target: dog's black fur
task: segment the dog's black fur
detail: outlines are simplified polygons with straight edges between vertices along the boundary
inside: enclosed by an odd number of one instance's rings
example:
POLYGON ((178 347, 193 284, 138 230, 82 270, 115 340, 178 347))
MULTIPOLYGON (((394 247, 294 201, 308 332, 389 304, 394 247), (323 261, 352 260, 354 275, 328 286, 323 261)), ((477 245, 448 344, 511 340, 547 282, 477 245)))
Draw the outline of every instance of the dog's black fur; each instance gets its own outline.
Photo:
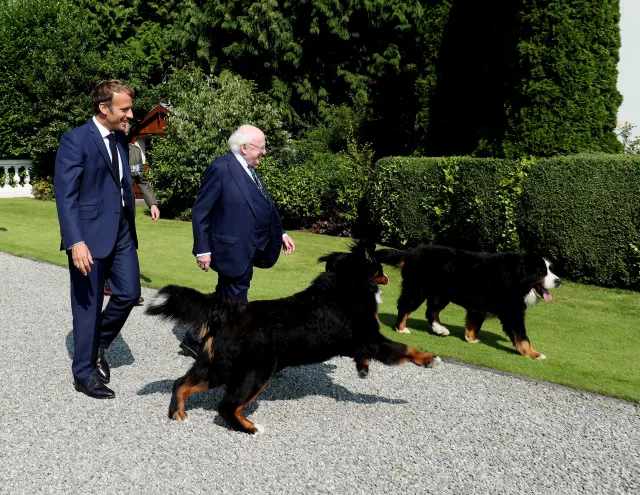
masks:
POLYGON ((306 290, 283 299, 255 301, 247 303, 223 300, 216 294, 206 295, 189 288, 170 286, 161 289, 147 309, 147 313, 178 321, 198 333, 203 343, 201 352, 190 370, 175 382, 168 417, 178 420, 186 420, 185 401, 193 393, 224 385, 226 389, 218 409, 220 414, 233 428, 249 433, 260 433, 263 428, 242 416, 242 409, 261 393, 275 372, 286 367, 322 362, 335 356, 353 357, 361 378, 368 375, 369 359, 376 359, 389 366, 410 361, 417 365, 428 367, 439 361, 437 357, 389 340, 380 334, 375 295, 379 278, 384 277, 380 263, 374 259, 373 250, 360 243, 349 254, 335 258, 330 271, 319 275, 306 290))
POLYGON ((402 267, 402 288, 397 307, 396 331, 407 333, 406 322, 408 315, 427 300, 426 318, 433 331, 441 335, 449 335, 448 330, 440 323, 439 314, 450 302, 466 308, 466 341, 477 342, 477 333, 488 314, 493 314, 500 319, 504 331, 521 354, 538 360, 546 357, 532 348, 525 329, 525 308, 541 299, 552 300, 547 289, 560 286, 561 282, 551 271, 551 264, 544 257, 523 253, 494 253, 472 252, 440 246, 423 245, 406 251, 390 249, 377 250, 376 257, 380 262, 402 267))

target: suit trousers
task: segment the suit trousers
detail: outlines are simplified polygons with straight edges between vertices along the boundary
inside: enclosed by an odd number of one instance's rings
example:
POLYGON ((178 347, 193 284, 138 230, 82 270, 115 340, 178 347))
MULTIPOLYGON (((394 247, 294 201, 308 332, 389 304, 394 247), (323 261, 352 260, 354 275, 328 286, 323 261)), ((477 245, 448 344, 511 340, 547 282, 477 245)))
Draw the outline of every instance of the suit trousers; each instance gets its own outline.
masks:
POLYGON ((98 348, 105 349, 109 347, 120 331, 141 294, 139 262, 134 242, 130 230, 130 225, 124 208, 121 207, 119 229, 115 246, 109 255, 103 259, 93 259, 90 272, 85 276, 74 266, 70 250, 67 251, 69 264, 71 288, 71 301, 73 320, 73 330, 74 352, 72 367, 73 376, 79 380, 85 379, 93 373, 98 348), (113 293, 106 307, 102 310, 104 296, 102 291, 106 279, 113 293))
POLYGON ((253 262, 251 262, 245 272, 240 277, 229 277, 219 274, 218 275, 218 282, 215 291, 218 294, 223 298, 243 302, 248 302, 248 292, 253 274, 253 262))

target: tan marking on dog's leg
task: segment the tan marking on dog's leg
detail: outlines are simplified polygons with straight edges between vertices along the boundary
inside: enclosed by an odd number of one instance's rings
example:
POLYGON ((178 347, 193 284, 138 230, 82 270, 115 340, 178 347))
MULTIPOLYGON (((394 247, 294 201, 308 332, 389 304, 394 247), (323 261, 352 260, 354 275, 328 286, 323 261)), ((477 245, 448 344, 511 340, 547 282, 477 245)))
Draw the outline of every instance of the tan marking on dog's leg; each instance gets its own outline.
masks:
POLYGON ((381 323, 377 312, 375 312, 375 318, 377 322, 378 326, 379 328, 381 324, 381 323))
POLYGON ((395 365, 399 365, 410 362, 418 366, 433 367, 442 360, 439 357, 435 355, 417 350, 417 349, 407 346, 404 354, 396 358, 391 364, 395 365))
POLYGON ((477 343, 481 342, 477 339, 477 335, 481 326, 478 322, 467 316, 466 320, 465 331, 465 341, 472 343, 477 343))
POLYGON ((410 333, 406 326, 407 321, 409 314, 410 313, 405 313, 402 317, 400 323, 396 325, 396 331, 402 333, 410 333))
POLYGON ((203 344, 202 349, 211 361, 212 359, 213 361, 214 354, 213 339, 214 341, 213 337, 209 337, 204 340, 203 344))
POLYGON ((254 396, 243 404, 239 405, 235 410, 233 414, 238 421, 241 425, 243 429, 246 433, 257 434, 261 434, 264 432, 264 428, 260 425, 252 422, 245 417, 242 413, 242 409, 254 400, 259 394, 263 392, 272 377, 269 378, 254 396))
POLYGON ((209 327, 203 324, 198 334, 198 338, 200 341, 204 340, 209 331, 209 327))
POLYGON ((209 383, 205 381, 195 384, 183 383, 176 392, 177 403, 177 407, 172 416, 173 420, 184 421, 188 420, 188 415, 185 410, 185 403, 189 396, 197 392, 203 392, 209 390, 209 383))
POLYGON ((522 356, 528 357, 532 359, 545 359, 546 357, 531 347, 530 342, 526 341, 518 341, 517 339, 513 339, 515 340, 514 344, 516 348, 522 356))

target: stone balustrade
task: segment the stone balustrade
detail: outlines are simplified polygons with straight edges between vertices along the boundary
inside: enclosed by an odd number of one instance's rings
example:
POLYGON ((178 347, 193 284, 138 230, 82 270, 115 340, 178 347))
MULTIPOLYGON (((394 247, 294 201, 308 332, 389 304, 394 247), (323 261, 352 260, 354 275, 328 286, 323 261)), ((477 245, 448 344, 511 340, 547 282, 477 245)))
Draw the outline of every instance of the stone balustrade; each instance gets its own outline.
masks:
POLYGON ((30 176, 29 171, 32 166, 32 160, 0 160, 0 198, 32 197, 32 187, 30 183, 30 176))

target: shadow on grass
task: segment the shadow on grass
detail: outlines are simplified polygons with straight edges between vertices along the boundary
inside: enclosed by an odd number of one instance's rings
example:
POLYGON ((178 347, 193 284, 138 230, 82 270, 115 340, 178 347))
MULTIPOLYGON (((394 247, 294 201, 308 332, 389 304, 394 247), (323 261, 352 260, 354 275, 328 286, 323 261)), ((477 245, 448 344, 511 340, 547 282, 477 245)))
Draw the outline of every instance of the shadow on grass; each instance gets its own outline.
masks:
POLYGON ((141 273, 140 272, 140 277, 141 281, 148 284, 152 282, 152 279, 151 279, 143 274, 141 273))
MULTIPOLYGON (((472 345, 486 345, 496 349, 516 354, 520 354, 513 348, 511 341, 503 334, 496 334, 492 332, 483 332, 481 329, 478 334, 479 344, 469 344, 472 345)), ((438 336, 431 331, 425 319, 407 318, 407 326, 411 331, 426 332, 435 337, 448 338, 438 336)), ((465 342, 465 327, 449 324, 445 321, 441 322, 450 332, 449 338, 455 338, 465 342)), ((379 313, 379 318, 382 323, 391 327, 392 329, 395 328, 396 315, 385 313, 379 313)))

